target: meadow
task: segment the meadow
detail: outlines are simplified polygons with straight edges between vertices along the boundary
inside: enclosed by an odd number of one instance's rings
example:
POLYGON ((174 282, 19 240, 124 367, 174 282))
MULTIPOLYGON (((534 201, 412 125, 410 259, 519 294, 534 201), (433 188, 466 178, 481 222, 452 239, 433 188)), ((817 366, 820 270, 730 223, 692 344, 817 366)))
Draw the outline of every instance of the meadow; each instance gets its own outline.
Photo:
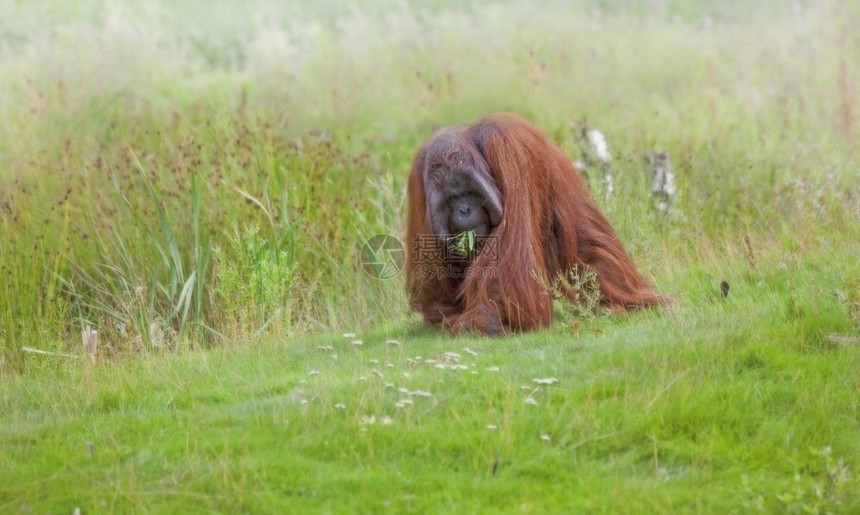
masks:
POLYGON ((607 0, 480 3, 376 0, 368 3, 185 2, 80 0, 39 4, 0 2, 0 512, 502 512, 856 512, 860 507, 860 58, 860 8, 840 1, 695 2, 607 0), (415 148, 439 126, 471 122, 494 110, 514 112, 536 123, 575 160, 584 160, 576 133, 583 125, 601 130, 609 144, 615 188, 609 196, 588 169, 594 194, 644 275, 677 303, 669 308, 616 316, 559 303, 552 328, 496 338, 458 336, 427 327, 407 309, 402 275, 382 281, 361 269, 360 245, 376 234, 404 235, 405 179, 415 148), (669 213, 654 210, 646 153, 668 153, 678 189, 669 213), (98 331, 98 350, 85 349, 81 333, 98 331))

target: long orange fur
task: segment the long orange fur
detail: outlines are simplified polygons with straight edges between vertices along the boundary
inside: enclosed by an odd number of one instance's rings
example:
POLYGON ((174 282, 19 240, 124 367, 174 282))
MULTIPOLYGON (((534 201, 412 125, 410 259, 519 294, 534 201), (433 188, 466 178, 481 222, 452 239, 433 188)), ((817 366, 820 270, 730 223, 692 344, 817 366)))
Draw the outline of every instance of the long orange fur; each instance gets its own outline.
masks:
MULTIPOLYGON (((525 331, 547 326, 552 321, 552 298, 546 287, 558 276, 576 267, 588 267, 596 273, 602 304, 618 312, 669 302, 668 298, 657 293, 640 275, 591 195, 581 174, 575 170, 567 156, 533 125, 515 115, 497 114, 488 116, 469 126, 444 130, 430 138, 417 152, 408 180, 406 287, 412 308, 422 313, 426 322, 445 326, 455 333, 472 330, 492 334, 504 331, 525 331), (427 164, 427 152, 443 134, 450 140, 453 131, 463 152, 484 160, 504 202, 502 221, 489 233, 498 243, 497 260, 482 252, 471 261, 429 258, 421 247, 422 236, 433 234, 428 221, 426 184, 434 184, 427 175, 440 172, 427 164), (468 274, 470 266, 473 270, 495 270, 492 274, 468 274), (427 276, 427 266, 447 273, 427 276)), ((578 301, 576 292, 564 291, 571 301, 578 301)))

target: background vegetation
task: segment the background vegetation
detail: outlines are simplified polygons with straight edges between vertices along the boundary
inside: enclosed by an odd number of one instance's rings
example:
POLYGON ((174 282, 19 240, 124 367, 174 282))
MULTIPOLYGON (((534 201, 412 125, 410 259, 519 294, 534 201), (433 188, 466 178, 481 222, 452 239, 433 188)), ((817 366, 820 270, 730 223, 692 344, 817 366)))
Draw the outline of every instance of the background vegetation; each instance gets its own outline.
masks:
POLYGON ((268 511, 301 506, 325 510, 552 510, 567 507, 634 510, 857 510, 860 310, 860 68, 860 8, 840 1, 770 2, 593 1, 575 2, 345 2, 116 2, 82 1, 39 3, 0 1, 0 367, 2 398, 0 508, 38 511, 176 509, 268 511), (626 247, 658 288, 679 299, 674 310, 608 318, 559 308, 559 322, 548 331, 493 340, 459 338, 425 329, 405 309, 401 278, 380 282, 360 272, 357 249, 372 234, 403 234, 404 178, 416 146, 438 126, 472 121, 489 111, 512 111, 533 120, 575 158, 579 157, 573 126, 582 121, 606 134, 614 158, 615 196, 601 200, 626 247), (650 206, 645 153, 660 149, 672 156, 679 193, 672 214, 660 217, 650 206), (80 331, 99 330, 98 361, 86 359, 80 331), (719 295, 721 280, 731 285, 728 298, 719 295))

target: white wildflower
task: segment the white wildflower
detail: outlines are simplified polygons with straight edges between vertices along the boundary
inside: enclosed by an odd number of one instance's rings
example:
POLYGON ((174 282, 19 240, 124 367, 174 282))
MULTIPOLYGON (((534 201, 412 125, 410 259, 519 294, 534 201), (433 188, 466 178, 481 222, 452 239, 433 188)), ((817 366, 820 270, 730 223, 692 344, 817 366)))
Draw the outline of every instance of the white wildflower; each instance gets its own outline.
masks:
POLYGON ((538 405, 538 404, 537 400, 533 397, 531 396, 527 396, 524 401, 526 404, 533 405, 538 405))
POLYGON ((335 410, 336 409, 345 409, 346 407, 346 405, 342 403, 338 403, 334 405, 335 410))
POLYGON ((489 367, 486 367, 484 370, 488 372, 496 372, 500 371, 500 368, 497 366, 493 366, 489 367))
POLYGON ((315 376, 320 374, 320 371, 318 370, 311 370, 307 373, 311 376, 315 376))
POLYGON ((428 391, 420 390, 410 390, 407 388, 401 387, 397 390, 402 394, 411 397, 419 396, 420 397, 431 397, 432 393, 428 391))
POLYGON ((554 377, 549 377, 545 378, 537 378, 533 379, 533 382, 540 385, 551 385, 559 381, 558 380, 558 379, 554 377))
POLYGON ((461 364, 451 364, 441 363, 434 366, 438 369, 449 370, 467 370, 468 366, 461 364))
POLYGON ((498 428, 499 427, 495 424, 487 424, 486 427, 486 429, 491 430, 497 430, 498 428))
POLYGON ((356 337, 356 333, 343 333, 343 337, 348 339, 352 339, 356 337))

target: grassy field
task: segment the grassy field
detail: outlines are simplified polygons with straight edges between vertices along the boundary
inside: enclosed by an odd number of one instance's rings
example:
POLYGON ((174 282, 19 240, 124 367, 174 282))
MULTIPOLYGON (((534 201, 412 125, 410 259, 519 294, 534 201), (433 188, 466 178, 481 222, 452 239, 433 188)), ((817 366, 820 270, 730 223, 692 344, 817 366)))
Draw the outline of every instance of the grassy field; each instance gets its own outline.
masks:
POLYGON ((857 512, 860 505, 860 13, 847 2, 667 2, 610 1, 473 4, 460 2, 287 3, 163 2, 81 0, 67 3, 0 3, 0 512, 169 512, 857 512), (608 198, 594 181, 595 193, 642 272, 678 303, 672 308, 613 317, 557 305, 556 323, 545 331, 494 338, 456 337, 424 327, 406 308, 402 276, 383 281, 367 276, 359 264, 359 246, 374 234, 403 235, 405 176, 416 146, 440 126, 471 121, 490 111, 514 111, 539 125, 574 159, 582 158, 574 128, 583 123, 603 131, 612 150, 615 192, 608 198), (679 192, 668 217, 652 209, 646 152, 669 152, 679 192), (83 349, 81 332, 97 329, 100 345, 94 360, 83 349))

